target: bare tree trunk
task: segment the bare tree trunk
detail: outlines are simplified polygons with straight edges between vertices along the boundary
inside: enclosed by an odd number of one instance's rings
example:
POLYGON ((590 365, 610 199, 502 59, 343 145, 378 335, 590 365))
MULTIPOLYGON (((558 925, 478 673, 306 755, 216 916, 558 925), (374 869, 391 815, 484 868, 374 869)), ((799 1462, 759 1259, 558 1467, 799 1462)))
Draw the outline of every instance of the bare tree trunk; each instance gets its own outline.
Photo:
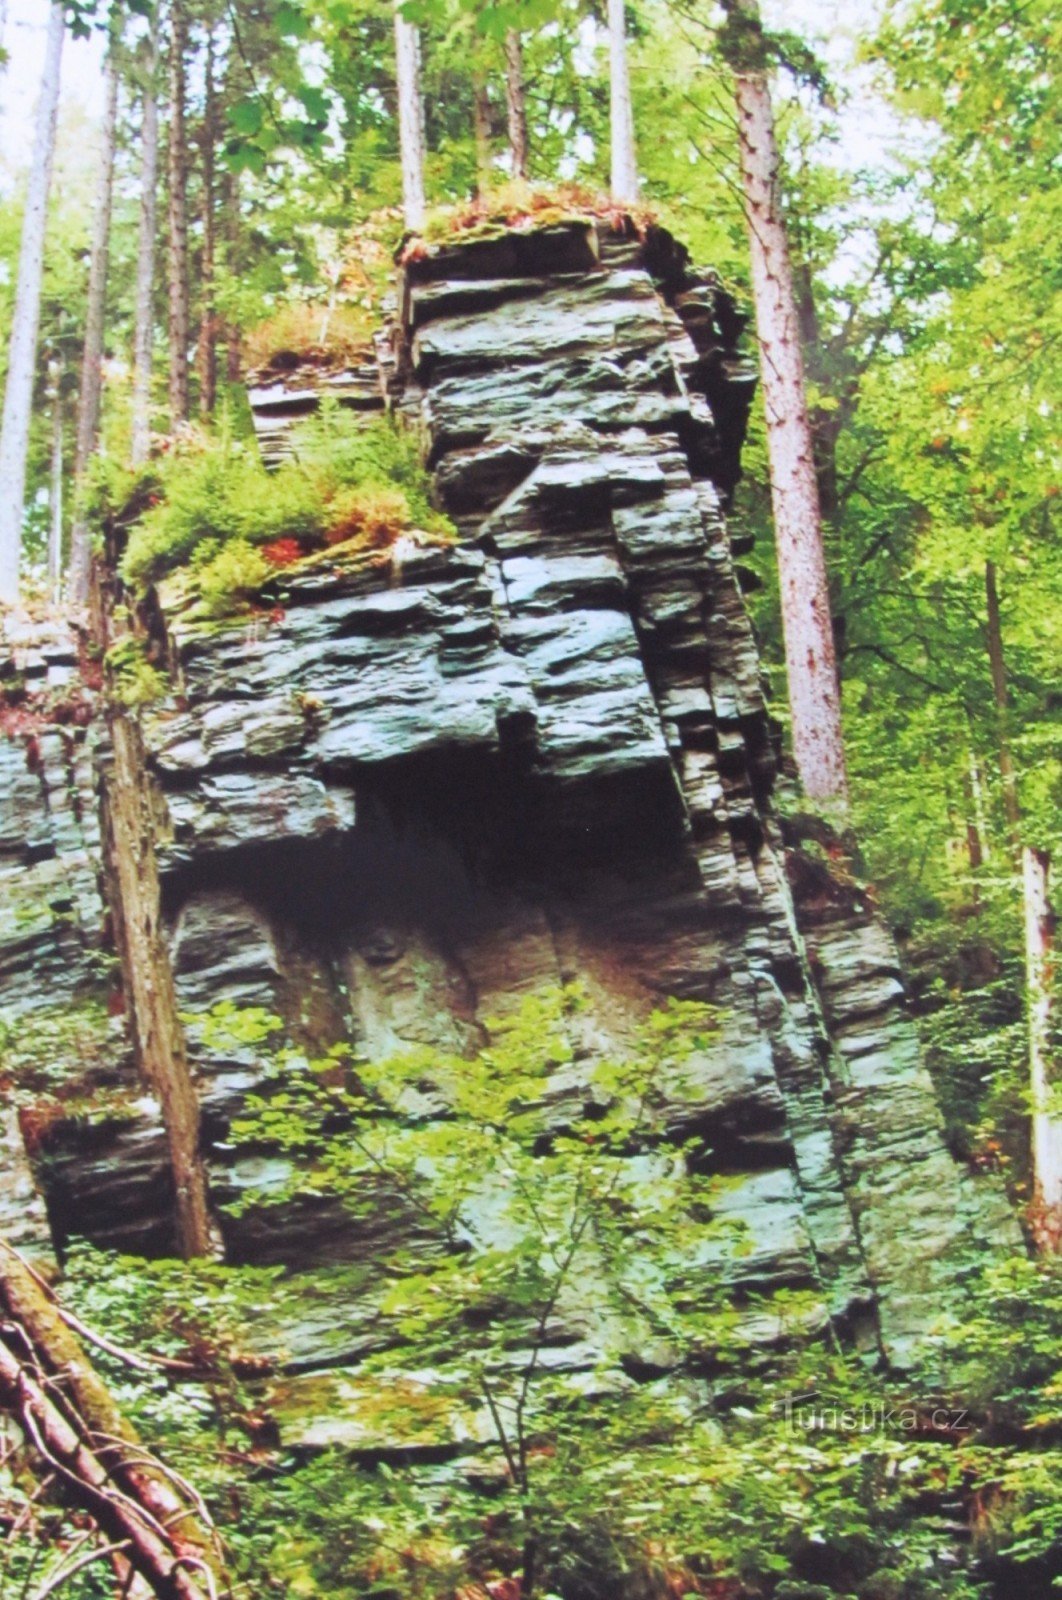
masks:
POLYGON ((1035 1206, 1034 1227, 1040 1248, 1053 1251, 1062 1249, 1062 1103, 1051 1104, 1061 1096, 1057 1070, 1053 994, 1056 979, 1054 947, 1056 920, 1050 901, 1050 856, 1045 852, 1025 846, 1022 851, 1027 994, 1035 1206))
POLYGON ((1017 848, 1021 817, 1015 768, 1009 742, 1009 697, 1002 637, 1000 607, 996 567, 994 562, 988 560, 985 565, 985 581, 987 624, 987 647, 997 719, 999 762, 1003 793, 1004 811, 1012 844, 1017 848))
POLYGON ((847 805, 847 780, 840 711, 840 698, 812 435, 807 408, 803 355, 779 187, 779 160, 766 70, 752 52, 760 32, 757 0, 727 0, 727 9, 745 22, 743 48, 734 64, 741 167, 751 251, 753 290, 765 406, 794 754, 805 792, 813 799, 847 805))
POLYGON ((178 1245, 185 1258, 217 1254, 218 1242, 209 1212, 206 1174, 200 1148, 199 1105, 187 1057, 162 922, 150 784, 139 728, 133 716, 115 707, 108 716, 113 756, 104 784, 104 816, 111 887, 110 899, 128 992, 138 1066, 160 1101, 174 1185, 178 1245))
POLYGON ((513 179, 526 182, 529 174, 529 144, 522 39, 517 29, 508 29, 505 43, 506 65, 506 89, 508 120, 508 136, 511 155, 513 179))
POLYGON ((477 72, 474 79, 474 132, 477 173, 477 190, 480 201, 484 201, 489 191, 493 174, 492 151, 492 120, 489 94, 486 80, 477 72))
POLYGON ((976 875, 983 868, 986 858, 983 808, 980 775, 973 748, 967 750, 967 764, 963 779, 964 811, 964 827, 969 868, 974 877, 972 887, 974 909, 979 906, 979 890, 976 875))
POLYGON ((150 453, 152 360, 154 337, 154 296, 158 161, 158 107, 157 88, 158 58, 158 32, 157 17, 152 19, 142 103, 140 202, 135 308, 134 359, 132 407, 131 463, 135 467, 145 464, 150 453))
MULTIPOLYGON (((105 68, 106 95, 99 168, 94 208, 86 319, 77 420, 74 477, 77 487, 82 481, 97 442, 102 398, 102 372, 118 107, 118 73, 112 41, 105 68)), ((75 509, 71 535, 69 590, 72 602, 82 606, 88 599, 90 563, 89 527, 86 518, 75 509)))
POLYGON ((402 0, 395 0, 395 29, 400 151, 401 156, 404 218, 407 229, 416 231, 423 227, 425 215, 424 168, 425 162, 425 130, 420 78, 420 42, 417 28, 402 15, 402 0))
POLYGON ((625 0, 608 0, 608 17, 610 60, 611 191, 613 200, 620 203, 635 203, 639 198, 640 186, 637 166, 633 112, 627 50, 625 0))
POLYGON ((18 603, 22 531, 31 411, 37 349, 47 209, 55 145, 64 21, 62 6, 55 0, 50 8, 44 67, 36 113, 35 136, 25 204, 0 438, 0 603, 18 603))
POLYGON ((188 355, 190 315, 189 295, 187 194, 188 168, 186 117, 186 77, 187 21, 182 0, 171 0, 170 19, 168 177, 169 400, 172 426, 188 419, 190 408, 189 363, 188 355))
POLYGON ((52 419, 48 561, 48 593, 53 605, 59 602, 62 591, 64 439, 64 410, 61 384, 62 372, 57 364, 53 372, 52 419))
POLYGON ((214 296, 216 253, 215 176, 215 154, 217 138, 217 98, 214 78, 215 48, 214 29, 208 30, 205 69, 205 95, 201 145, 203 198, 202 307, 197 355, 200 383, 200 413, 209 416, 215 410, 217 390, 217 323, 214 296))

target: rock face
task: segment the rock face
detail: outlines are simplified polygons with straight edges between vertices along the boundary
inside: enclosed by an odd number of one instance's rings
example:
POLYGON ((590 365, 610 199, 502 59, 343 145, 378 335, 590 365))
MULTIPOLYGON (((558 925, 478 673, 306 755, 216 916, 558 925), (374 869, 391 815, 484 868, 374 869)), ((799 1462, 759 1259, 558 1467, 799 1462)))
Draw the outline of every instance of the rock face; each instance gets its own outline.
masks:
MULTIPOLYGON (((752 383, 736 349, 741 324, 728 297, 662 233, 639 242, 584 223, 462 244, 407 266, 389 384, 393 400, 422 433, 440 499, 462 534, 454 547, 406 548, 386 562, 296 568, 272 611, 226 625, 164 621, 179 696, 147 728, 162 815, 159 851, 178 990, 200 1079, 214 1195, 220 1203, 289 1175, 282 1163, 232 1150, 227 1130, 262 1075, 258 1046, 219 1040, 205 1015, 224 1003, 278 1014, 297 1047, 318 1051, 344 1039, 375 1060, 423 1043, 461 1052, 484 1044, 490 1021, 534 991, 580 979, 588 998, 579 1051, 623 1050, 648 1012, 670 995, 713 1002, 724 1024, 667 1105, 672 1138, 699 1137, 706 1169, 727 1176, 725 1210, 744 1231, 739 1257, 699 1263, 729 1281, 739 1304, 783 1286, 806 1291, 820 1319, 900 1365, 913 1358, 967 1263, 986 1238, 1015 1238, 999 1197, 951 1161, 905 1004, 892 943, 858 888, 783 830, 772 808, 777 749, 723 515, 736 475, 752 383)), ((392 1195, 367 1225, 318 1200, 222 1218, 230 1257, 280 1262, 295 1270, 259 1340, 286 1349, 292 1375, 281 1419, 288 1438, 362 1440, 356 1363, 379 1340, 366 1275, 381 1247, 417 1231, 392 1195)), ((142 1237, 165 1237, 168 1196, 148 1170, 162 1139, 147 1115, 112 1148, 111 1180, 142 1237)), ((573 1369, 593 1364, 593 1337, 573 1319, 556 1337, 573 1369)), ((80 1206, 77 1164, 64 1166, 66 1219, 80 1206)), ((769 1338, 748 1308, 744 1336, 769 1338)), ((95 1171, 86 1161, 85 1216, 95 1171)))

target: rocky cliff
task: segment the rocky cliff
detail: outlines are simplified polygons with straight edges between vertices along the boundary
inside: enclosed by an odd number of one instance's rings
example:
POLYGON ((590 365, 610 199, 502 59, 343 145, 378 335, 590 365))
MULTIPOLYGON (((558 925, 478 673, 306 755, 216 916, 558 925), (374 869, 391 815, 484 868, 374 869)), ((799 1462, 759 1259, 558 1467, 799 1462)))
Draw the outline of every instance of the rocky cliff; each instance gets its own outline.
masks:
MULTIPOLYGON (((277 1408, 286 1440, 366 1442, 357 1363, 389 1338, 374 1304, 372 1262, 412 1237, 399 1207, 359 1223, 322 1197, 231 1215, 226 1203, 290 1175, 279 1159, 232 1147, 229 1126, 263 1076, 257 1048, 219 1040, 209 1021, 225 1003, 273 1012, 307 1054, 346 1040, 377 1061, 424 1043, 461 1053, 484 1045, 493 1019, 533 992, 578 980, 587 995, 574 1042, 576 1062, 627 1046, 647 1013, 669 995, 712 1002, 723 1024, 668 1098, 667 1138, 697 1141, 699 1171, 725 1176, 718 1209, 742 1231, 740 1252, 708 1245, 694 1266, 714 1288, 723 1280, 751 1345, 778 1337, 768 1298, 779 1289, 803 1290, 808 1319, 901 1366, 924 1350, 933 1322, 985 1240, 1015 1237, 999 1196, 952 1161, 906 1007, 896 951, 870 900, 827 837, 775 813, 777 747, 723 512, 735 483, 752 382, 737 348, 742 324, 729 297, 661 231, 642 241, 590 222, 470 240, 408 262, 401 275, 399 324, 381 348, 380 391, 421 433, 439 499, 461 532, 453 547, 400 545, 385 564, 347 558, 295 568, 252 616, 206 625, 161 602, 151 623, 172 670, 174 696, 145 720, 172 967, 200 1092, 212 1192, 230 1260, 276 1261, 289 1269, 253 1336, 290 1371, 277 1408)), ((92 964, 103 930, 92 770, 83 746, 52 726, 0 746, 9 780, 0 799, 1 868, 20 896, 0 933, 0 1004, 16 1030, 101 988, 92 964)), ((157 1108, 136 1088, 118 1017, 102 1025, 97 1076, 114 1091, 93 1113, 53 1106, 45 1125, 23 1111, 31 1161, 60 1248, 71 1236, 150 1253, 172 1248, 172 1199, 157 1108)), ((595 1368, 594 1326, 574 1305, 558 1314, 556 1367, 595 1368)), ((683 1370, 684 1351, 648 1354, 635 1318, 627 1332, 628 1369, 683 1370)), ((255 395, 270 453, 283 449, 287 399, 255 395)), ((37 647, 12 654, 24 679, 68 662, 37 647)), ((8 1154, 27 1187, 28 1164, 12 1134, 8 1154)), ((352 404, 368 403, 361 373, 352 404)))

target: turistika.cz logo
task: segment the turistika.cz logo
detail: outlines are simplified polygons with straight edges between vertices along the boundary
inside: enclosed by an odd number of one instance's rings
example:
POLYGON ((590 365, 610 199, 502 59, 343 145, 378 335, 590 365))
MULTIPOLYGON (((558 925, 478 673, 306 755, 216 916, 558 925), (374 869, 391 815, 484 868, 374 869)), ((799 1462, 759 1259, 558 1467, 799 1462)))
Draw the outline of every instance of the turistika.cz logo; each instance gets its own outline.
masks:
POLYGON ((878 1396, 869 1396, 855 1403, 850 1399, 842 1401, 817 1391, 808 1391, 786 1397, 775 1406, 782 1413, 787 1431, 794 1434, 827 1433, 873 1435, 942 1433, 951 1434, 971 1431, 973 1427, 966 1409, 944 1404, 936 1400, 893 1400, 878 1396))

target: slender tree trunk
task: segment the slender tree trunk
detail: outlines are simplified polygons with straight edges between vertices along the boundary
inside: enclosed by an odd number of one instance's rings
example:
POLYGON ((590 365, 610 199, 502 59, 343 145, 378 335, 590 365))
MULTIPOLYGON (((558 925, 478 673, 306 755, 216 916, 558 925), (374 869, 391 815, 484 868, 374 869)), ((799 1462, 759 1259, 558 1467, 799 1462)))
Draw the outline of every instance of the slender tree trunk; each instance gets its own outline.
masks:
POLYGON ((999 762, 1003 793, 1004 811, 1012 844, 1017 848, 1021 817, 1015 768, 1009 742, 1009 695, 1002 638, 1000 607, 996 567, 994 562, 988 560, 985 565, 985 580, 987 627, 987 646, 997 719, 999 762))
POLYGON ((0 438, 0 603, 16 604, 19 597, 19 575, 29 436, 38 336, 47 209, 55 145, 64 21, 62 6, 55 0, 50 8, 44 67, 37 107, 34 142, 22 228, 20 252, 0 438))
MULTIPOLYGON (((964 805, 964 823, 968 861, 971 872, 976 875, 984 865, 986 857, 985 844, 982 789, 976 758, 972 749, 967 749, 967 763, 963 781, 964 805)), ((978 904, 979 897, 976 877, 973 886, 974 905, 978 904)))
POLYGON ((1057 1072, 1054 1015, 1055 960, 1054 943, 1056 920, 1050 901, 1050 859, 1048 853, 1025 846, 1022 851, 1024 909, 1033 1155, 1035 1182, 1035 1229, 1041 1249, 1057 1251, 1062 1247, 1062 1103, 1052 1106, 1052 1096, 1059 1097, 1061 1088, 1057 1072))
POLYGON ((48 594, 53 604, 59 603, 62 588, 64 441, 64 411, 61 384, 61 368, 55 367, 52 406, 52 426, 49 521, 48 566, 48 594))
MULTIPOLYGON (((224 198, 223 213, 226 265, 230 274, 237 273, 239 265, 241 236, 241 208, 240 175, 235 171, 227 171, 224 177, 224 198)), ((226 379, 231 384, 238 384, 241 378, 242 362, 241 335, 238 326, 232 322, 227 322, 225 328, 226 350, 226 379)))
POLYGON ((474 81, 474 132, 477 173, 477 189, 479 200, 484 201, 489 191, 493 174, 492 151, 492 120, 489 94, 486 80, 477 71, 474 81))
POLYGON ((169 401, 172 426, 188 419, 190 408, 189 363, 188 354, 190 317, 189 294, 187 196, 188 162, 186 118, 186 77, 187 21, 182 0, 171 0, 170 20, 168 181, 169 401))
MULTIPOLYGON (((99 169, 94 208, 86 319, 77 420, 74 476, 77 487, 82 481, 97 442, 101 408, 104 341, 118 107, 118 73, 112 41, 105 68, 106 95, 99 169)), ((83 605, 88 599, 90 568, 90 538, 88 521, 76 509, 71 534, 69 590, 73 603, 83 605)))
POLYGON ((619 203, 634 203, 639 199, 640 187, 636 156, 635 135, 627 48, 625 0, 608 0, 608 18, 610 62, 611 189, 612 199, 619 203))
POLYGON ((740 159, 751 253, 753 291, 765 406, 794 754, 804 790, 813 799, 846 806, 847 781, 840 711, 840 697, 812 436, 807 407, 803 355, 779 187, 779 159, 766 71, 761 65, 750 71, 750 49, 760 34, 757 0, 727 0, 728 10, 745 22, 743 48, 734 64, 740 159))
POLYGON ((139 1068, 160 1102, 174 1184, 178 1244, 184 1258, 217 1254, 218 1243, 209 1210, 206 1174, 200 1148, 199 1105, 188 1061, 161 917, 161 897, 155 848, 154 819, 150 783, 139 727, 133 715, 113 707, 108 720, 113 755, 104 783, 104 814, 112 906, 125 981, 128 987, 133 1034, 139 1068))
POLYGON ((217 323, 214 296, 216 255, 215 156, 217 137, 217 98, 214 78, 215 50, 214 30, 208 31, 205 67, 205 95, 202 136, 203 232, 202 265, 202 310, 197 354, 200 384, 200 411, 209 417, 215 409, 217 390, 217 323))
POLYGON ((142 106, 140 202, 137 269, 135 297, 134 363, 132 394, 131 464, 138 467, 146 462, 150 453, 152 360, 154 339, 154 292, 157 204, 156 193, 158 173, 158 101, 157 97, 158 43, 157 19, 152 20, 142 106))
POLYGON ((420 66, 420 43, 418 30, 402 14, 402 0, 395 0, 395 31, 400 151, 401 156, 404 218, 407 229, 416 231, 423 227, 425 215, 424 167, 425 163, 425 135, 420 66))
POLYGON ((508 133, 513 178, 518 181, 526 181, 529 175, 529 143, 522 39, 517 29, 508 29, 505 43, 506 65, 506 90, 508 121, 508 133))

